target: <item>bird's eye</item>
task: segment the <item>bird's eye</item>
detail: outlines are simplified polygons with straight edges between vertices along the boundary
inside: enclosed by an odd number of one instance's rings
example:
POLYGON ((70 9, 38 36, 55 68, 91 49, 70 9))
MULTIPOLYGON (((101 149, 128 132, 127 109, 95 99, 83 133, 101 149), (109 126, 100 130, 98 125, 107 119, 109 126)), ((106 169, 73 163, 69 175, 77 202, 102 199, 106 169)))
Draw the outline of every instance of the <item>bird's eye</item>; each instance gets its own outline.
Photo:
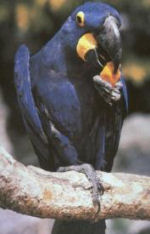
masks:
POLYGON ((80 11, 79 11, 76 16, 76 20, 77 24, 81 27, 84 27, 84 12, 80 11))

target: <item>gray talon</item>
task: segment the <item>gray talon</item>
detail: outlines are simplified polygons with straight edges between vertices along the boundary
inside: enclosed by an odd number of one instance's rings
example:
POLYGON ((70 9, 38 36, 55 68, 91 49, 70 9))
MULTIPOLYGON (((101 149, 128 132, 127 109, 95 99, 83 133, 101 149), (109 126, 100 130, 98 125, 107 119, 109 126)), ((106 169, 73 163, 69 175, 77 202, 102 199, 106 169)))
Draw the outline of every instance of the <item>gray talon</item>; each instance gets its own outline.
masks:
POLYGON ((74 165, 65 167, 61 167, 56 171, 60 172, 64 172, 72 170, 85 174, 85 175, 91 184, 92 186, 91 185, 92 192, 91 192, 93 204, 96 210, 96 215, 100 210, 100 204, 99 195, 103 193, 103 187, 100 182, 96 175, 96 172, 93 167, 89 164, 83 164, 79 165, 74 165))
POLYGON ((120 82, 122 81, 118 81, 115 86, 115 88, 118 88, 116 89, 121 90, 123 86, 124 85, 120 82))
POLYGON ((104 80, 98 75, 97 75, 93 77, 93 80, 95 84, 95 87, 98 91, 100 95, 106 103, 110 105, 111 106, 116 102, 120 100, 121 96, 121 90, 123 85, 122 85, 121 81, 118 81, 115 85, 114 87, 108 82, 104 80))

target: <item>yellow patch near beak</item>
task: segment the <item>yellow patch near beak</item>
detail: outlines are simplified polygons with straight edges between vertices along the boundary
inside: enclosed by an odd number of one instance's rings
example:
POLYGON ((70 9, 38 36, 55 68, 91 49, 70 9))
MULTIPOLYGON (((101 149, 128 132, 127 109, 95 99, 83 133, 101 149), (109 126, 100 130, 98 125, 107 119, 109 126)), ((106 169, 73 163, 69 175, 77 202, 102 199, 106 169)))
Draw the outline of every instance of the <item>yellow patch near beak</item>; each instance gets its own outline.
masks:
MULTIPOLYGON (((98 46, 97 42, 92 33, 87 33, 83 35, 79 40, 76 48, 78 56, 83 60, 85 61, 86 60, 85 57, 88 51, 91 50, 96 49, 98 46)), ((109 61, 111 62, 107 62, 103 69, 100 73, 100 77, 104 80, 110 83, 111 83, 112 86, 114 86, 116 82, 120 79, 121 75, 121 73, 119 69, 118 70, 114 75, 114 66, 113 62, 109 61)))
POLYGON ((93 35, 91 34, 93 33, 87 33, 83 35, 79 40, 76 48, 77 52, 77 53, 81 59, 82 58, 85 62, 85 56, 88 51, 92 49, 95 49, 97 46, 97 42, 93 35))

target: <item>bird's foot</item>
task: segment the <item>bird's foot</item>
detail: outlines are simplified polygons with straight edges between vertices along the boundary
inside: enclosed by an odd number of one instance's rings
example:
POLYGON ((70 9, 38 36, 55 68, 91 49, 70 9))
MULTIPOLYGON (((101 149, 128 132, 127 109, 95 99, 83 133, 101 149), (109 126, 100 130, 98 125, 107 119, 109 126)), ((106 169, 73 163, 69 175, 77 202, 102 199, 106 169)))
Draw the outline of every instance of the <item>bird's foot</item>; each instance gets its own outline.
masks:
POLYGON ((114 85, 116 86, 113 86, 108 82, 104 80, 98 75, 97 75, 93 77, 93 79, 95 87, 98 91, 100 95, 104 100, 107 103, 111 106, 115 103, 120 100, 121 96, 121 93, 122 85, 121 81, 119 81, 114 85))
POLYGON ((92 190, 91 195, 92 193, 92 198, 93 204, 96 210, 96 215, 100 210, 100 204, 99 195, 102 195, 104 191, 103 187, 98 178, 97 177, 96 172, 93 167, 89 164, 83 164, 79 165, 75 165, 64 167, 60 167, 58 170, 58 172, 64 172, 73 170, 81 173, 85 174, 89 181, 92 185, 92 190))

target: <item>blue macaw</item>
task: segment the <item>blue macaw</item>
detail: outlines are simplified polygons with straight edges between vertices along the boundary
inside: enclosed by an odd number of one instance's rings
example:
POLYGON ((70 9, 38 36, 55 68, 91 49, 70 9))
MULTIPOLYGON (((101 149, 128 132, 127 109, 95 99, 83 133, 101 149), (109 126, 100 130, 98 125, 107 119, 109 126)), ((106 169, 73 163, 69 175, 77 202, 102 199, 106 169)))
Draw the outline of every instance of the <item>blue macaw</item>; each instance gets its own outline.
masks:
MULTIPOLYGON (((42 168, 52 171, 59 171, 76 170, 85 173, 93 186, 92 196, 94 205, 98 204, 98 192, 101 186, 96 176, 95 170, 101 170, 110 171, 112 167, 114 157, 117 152, 122 125, 128 109, 127 93, 124 79, 120 72, 121 48, 120 30, 121 21, 120 16, 116 9, 106 4, 88 2, 75 9, 65 22, 61 28, 37 54, 31 56, 27 47, 23 44, 18 50, 15 59, 15 82, 19 104, 23 117, 24 123, 42 168), (120 77, 114 84, 103 78, 110 78, 120 77), (108 67, 109 62, 112 66, 112 72, 108 67)), ((57 221, 54 226, 53 233, 70 234, 92 234, 105 233, 105 222, 103 221, 93 224, 83 221, 57 221)))

